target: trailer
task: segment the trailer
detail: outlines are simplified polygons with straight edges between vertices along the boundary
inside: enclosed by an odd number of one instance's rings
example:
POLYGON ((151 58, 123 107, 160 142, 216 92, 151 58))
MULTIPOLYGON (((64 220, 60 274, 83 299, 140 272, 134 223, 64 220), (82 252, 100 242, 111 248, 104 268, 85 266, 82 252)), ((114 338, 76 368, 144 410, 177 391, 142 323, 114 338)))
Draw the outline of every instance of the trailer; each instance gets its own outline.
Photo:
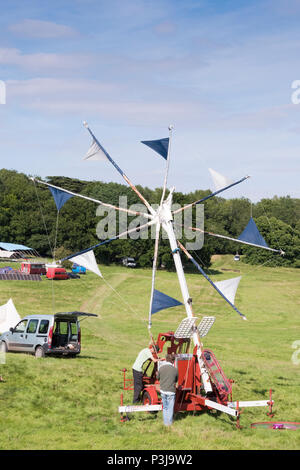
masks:
POLYGON ((44 263, 33 263, 25 261, 21 264, 20 272, 26 274, 35 274, 46 275, 46 267, 44 263))
MULTIPOLYGON (((195 326, 195 316, 192 322, 189 317, 183 320, 176 331, 169 331, 165 333, 160 333, 155 344, 159 347, 158 355, 171 354, 175 356, 175 366, 178 370, 178 378, 174 409, 174 413, 196 411, 222 412, 236 418, 236 426, 240 428, 240 417, 242 408, 251 407, 269 407, 268 415, 273 417, 273 409, 272 390, 270 390, 269 398, 265 400, 243 401, 233 401, 232 385, 234 381, 227 378, 213 351, 203 347, 202 342, 199 350, 198 346, 193 346, 191 341, 192 335, 196 334, 200 338, 206 335, 215 321, 215 317, 204 317, 198 327, 195 326)), ((119 409, 122 422, 129 419, 130 413, 139 412, 155 412, 162 411, 162 403, 157 373, 163 361, 154 362, 149 360, 144 370, 143 377, 143 389, 141 395, 141 405, 124 405, 124 396, 122 391, 119 409)), ((123 377, 123 390, 133 390, 133 380, 127 377, 127 369, 122 369, 123 377)))

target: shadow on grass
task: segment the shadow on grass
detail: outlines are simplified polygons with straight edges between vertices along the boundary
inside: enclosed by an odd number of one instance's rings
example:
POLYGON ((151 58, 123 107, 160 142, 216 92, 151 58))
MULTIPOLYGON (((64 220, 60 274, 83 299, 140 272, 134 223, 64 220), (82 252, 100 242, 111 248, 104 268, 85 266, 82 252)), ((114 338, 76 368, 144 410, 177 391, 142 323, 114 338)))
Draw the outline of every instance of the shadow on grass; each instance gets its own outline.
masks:
POLYGON ((81 355, 77 356, 71 356, 59 357, 62 359, 74 359, 78 360, 87 359, 99 360, 100 359, 95 356, 85 355, 81 355))
POLYGON ((187 412, 177 412, 174 416, 174 421, 180 421, 185 419, 189 416, 198 417, 200 417, 204 415, 208 415, 209 416, 216 421, 221 422, 225 424, 236 424, 236 421, 230 416, 225 416, 221 411, 217 410, 201 410, 203 411, 187 412), (230 421, 229 423, 228 419, 229 417, 230 421))

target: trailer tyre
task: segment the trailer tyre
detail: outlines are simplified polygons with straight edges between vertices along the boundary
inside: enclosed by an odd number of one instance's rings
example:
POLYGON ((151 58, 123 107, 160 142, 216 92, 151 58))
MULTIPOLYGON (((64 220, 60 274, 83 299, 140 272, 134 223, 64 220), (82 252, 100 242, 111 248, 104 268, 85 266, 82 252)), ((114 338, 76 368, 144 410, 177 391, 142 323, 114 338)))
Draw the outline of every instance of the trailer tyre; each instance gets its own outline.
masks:
MULTIPOLYGON (((144 391, 142 399, 143 405, 149 405, 154 404, 151 395, 148 393, 150 392, 144 391)), ((150 414, 156 414, 159 412, 157 411, 149 411, 150 414)))
POLYGON ((45 353, 44 349, 40 346, 38 346, 35 350, 35 357, 38 358, 43 358, 45 357, 45 353))

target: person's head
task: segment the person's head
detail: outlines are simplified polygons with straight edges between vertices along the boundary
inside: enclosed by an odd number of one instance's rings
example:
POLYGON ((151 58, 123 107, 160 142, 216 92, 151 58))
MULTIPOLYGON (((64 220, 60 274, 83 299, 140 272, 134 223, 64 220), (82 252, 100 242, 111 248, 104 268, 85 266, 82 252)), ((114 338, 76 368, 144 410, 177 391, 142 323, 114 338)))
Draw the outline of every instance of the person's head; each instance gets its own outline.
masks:
POLYGON ((151 344, 150 346, 150 350, 155 353, 158 353, 160 348, 158 347, 160 346, 156 345, 151 344))
POLYGON ((171 363, 173 364, 175 360, 175 355, 173 354, 166 354, 166 358, 165 356, 166 361, 171 363))

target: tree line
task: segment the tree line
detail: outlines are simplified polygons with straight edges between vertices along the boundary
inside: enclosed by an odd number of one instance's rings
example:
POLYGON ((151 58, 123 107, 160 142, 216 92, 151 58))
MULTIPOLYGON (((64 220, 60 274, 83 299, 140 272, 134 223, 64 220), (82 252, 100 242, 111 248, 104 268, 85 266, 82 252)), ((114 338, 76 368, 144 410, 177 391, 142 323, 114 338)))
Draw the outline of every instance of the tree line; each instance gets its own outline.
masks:
MULTIPOLYGON (((69 199, 58 213, 53 197, 47 187, 33 182, 29 175, 2 168, 0 172, 0 224, 1 228, 0 241, 23 244, 35 249, 42 257, 54 257, 58 259, 96 244, 100 242, 96 232, 105 239, 102 232, 113 227, 118 234, 122 227, 121 218, 112 212, 108 213, 92 202, 76 197, 69 199)), ((282 249, 287 254, 283 257, 260 249, 253 248, 211 236, 205 235, 203 248, 196 250, 198 262, 205 267, 209 267, 212 254, 244 254, 244 261, 254 264, 268 262, 268 265, 300 267, 300 199, 275 196, 271 199, 263 199, 255 204, 246 198, 225 199, 221 197, 214 197, 204 202, 204 230, 235 238, 241 234, 252 215, 259 230, 271 248, 282 249)), ((118 206, 125 201, 128 208, 142 203, 128 186, 111 182, 87 181, 58 176, 49 176, 44 180, 49 183, 80 194, 118 206)), ((138 239, 127 238, 114 241, 95 250, 97 261, 107 264, 120 261, 122 257, 129 256, 135 257, 141 267, 152 266, 153 250, 154 242, 149 233, 140 234, 138 239)), ((209 195, 211 190, 196 190, 187 194, 175 192, 173 196, 173 202, 176 206, 181 207, 209 195)), ((159 264, 169 269, 174 266, 168 240, 162 237, 159 252, 159 264)), ((151 204, 159 204, 162 192, 162 188, 150 189, 146 187, 137 186, 139 190, 151 204)), ((125 224, 138 226, 145 222, 129 216, 125 224)), ((194 208, 191 214, 191 225, 195 224, 196 212, 194 208)), ((183 245, 188 239, 183 230, 182 235, 183 245)))

